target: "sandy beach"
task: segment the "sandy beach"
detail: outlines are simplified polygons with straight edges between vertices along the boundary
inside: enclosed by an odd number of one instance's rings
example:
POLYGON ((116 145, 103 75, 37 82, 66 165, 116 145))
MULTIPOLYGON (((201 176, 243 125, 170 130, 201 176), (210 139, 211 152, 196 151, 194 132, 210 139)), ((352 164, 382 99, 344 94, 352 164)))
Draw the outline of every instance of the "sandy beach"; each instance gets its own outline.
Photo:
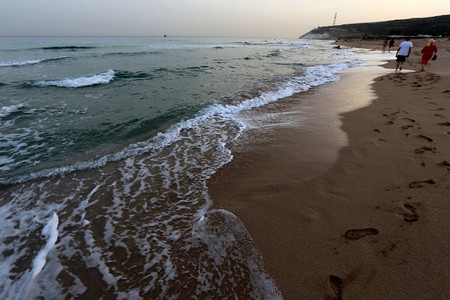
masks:
MULTIPOLYGON (((282 117, 271 120, 255 120, 249 115, 249 123, 257 123, 254 130, 249 130, 246 143, 234 145, 234 160, 219 171, 209 182, 209 189, 216 208, 224 208, 236 214, 243 222, 262 254, 266 270, 276 282, 285 299, 450 299, 450 293, 450 195, 450 41, 441 38, 436 44, 439 48, 438 59, 426 68, 426 72, 417 72, 420 68, 420 51, 428 40, 412 40, 414 47, 411 56, 404 65, 404 73, 394 74, 395 62, 391 60, 384 68, 376 66, 347 71, 342 74, 342 80, 313 89, 307 93, 295 95, 263 108, 269 116, 271 111, 282 112, 282 117), (307 104, 308 111, 300 111, 297 103, 307 104), (311 117, 321 113, 320 120, 311 117), (296 119, 302 125, 295 126, 296 119)), ((367 48, 381 51, 382 41, 338 41, 342 48, 349 47, 367 48)), ((400 41, 391 50, 393 57, 400 41)))

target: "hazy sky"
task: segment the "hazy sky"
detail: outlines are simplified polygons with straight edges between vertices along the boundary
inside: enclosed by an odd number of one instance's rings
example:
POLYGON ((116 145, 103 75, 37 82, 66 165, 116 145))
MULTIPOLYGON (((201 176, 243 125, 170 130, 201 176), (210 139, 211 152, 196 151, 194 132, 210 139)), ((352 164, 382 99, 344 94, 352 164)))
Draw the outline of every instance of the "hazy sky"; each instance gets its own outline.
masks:
POLYGON ((160 36, 164 34, 171 36, 225 36, 278 37, 295 38, 318 26, 332 25, 335 11, 337 14, 337 24, 379 21, 450 14, 450 0, 435 0, 431 1, 417 0, 402 1, 398 0, 0 0, 0 36, 9 35, 126 35, 141 35, 160 36))

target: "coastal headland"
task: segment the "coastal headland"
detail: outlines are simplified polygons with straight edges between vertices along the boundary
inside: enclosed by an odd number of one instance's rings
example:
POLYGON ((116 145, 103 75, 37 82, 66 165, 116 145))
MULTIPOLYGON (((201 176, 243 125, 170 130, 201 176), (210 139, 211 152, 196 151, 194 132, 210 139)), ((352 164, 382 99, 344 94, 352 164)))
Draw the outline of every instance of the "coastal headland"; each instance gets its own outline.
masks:
MULTIPOLYGON (((241 219, 261 252, 266 270, 276 282, 285 299, 448 299, 450 292, 450 234, 450 75, 450 40, 437 39, 438 59, 426 68, 426 72, 417 72, 420 67, 420 50, 428 40, 412 40, 415 46, 401 74, 394 74, 395 61, 391 61, 384 67, 359 68, 343 72, 341 81, 328 84, 285 99, 261 109, 281 112, 285 121, 292 123, 297 118, 303 123, 298 126, 282 126, 282 121, 266 121, 260 130, 249 131, 250 142, 235 145, 233 151, 235 158, 209 180, 209 189, 216 208, 226 208, 241 219), (296 103, 309 107, 308 111, 300 110, 296 103), (312 116, 321 114, 320 121, 312 116)), ((338 43, 342 48, 353 47, 381 50, 382 41, 354 41, 338 43)), ((392 55, 394 55, 400 41, 396 41, 392 55)))
POLYGON ((326 26, 318 27, 301 36, 300 38, 309 39, 363 39, 379 39, 387 37, 414 36, 414 37, 427 36, 443 37, 450 36, 450 15, 442 15, 433 17, 404 19, 377 22, 348 24, 332 26, 326 26))

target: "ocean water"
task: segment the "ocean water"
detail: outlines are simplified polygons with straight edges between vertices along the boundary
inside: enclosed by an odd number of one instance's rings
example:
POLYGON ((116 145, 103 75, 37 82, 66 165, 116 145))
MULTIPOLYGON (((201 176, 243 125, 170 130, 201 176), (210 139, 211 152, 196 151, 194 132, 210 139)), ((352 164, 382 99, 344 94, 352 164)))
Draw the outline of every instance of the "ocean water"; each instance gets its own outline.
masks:
POLYGON ((282 295, 264 268, 260 255, 240 220, 226 210, 212 210, 206 182, 221 167, 234 157, 229 148, 247 128, 240 118, 240 112, 250 110, 329 82, 339 80, 339 71, 356 67, 373 58, 368 52, 334 48, 328 41, 226 38, 50 37, 0 37, 0 219, 0 299, 72 298, 107 299, 198 299, 229 298, 281 299, 282 295))

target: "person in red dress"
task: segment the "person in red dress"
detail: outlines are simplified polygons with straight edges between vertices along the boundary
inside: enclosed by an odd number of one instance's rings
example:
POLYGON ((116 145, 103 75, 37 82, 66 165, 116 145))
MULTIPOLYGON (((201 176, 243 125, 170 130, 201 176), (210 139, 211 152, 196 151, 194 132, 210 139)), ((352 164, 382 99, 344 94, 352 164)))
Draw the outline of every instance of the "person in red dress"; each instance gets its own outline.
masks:
POLYGON ((433 39, 431 39, 427 45, 421 50, 422 56, 422 67, 421 71, 424 71, 425 67, 430 59, 436 54, 438 50, 436 45, 435 44, 435 40, 433 39))

